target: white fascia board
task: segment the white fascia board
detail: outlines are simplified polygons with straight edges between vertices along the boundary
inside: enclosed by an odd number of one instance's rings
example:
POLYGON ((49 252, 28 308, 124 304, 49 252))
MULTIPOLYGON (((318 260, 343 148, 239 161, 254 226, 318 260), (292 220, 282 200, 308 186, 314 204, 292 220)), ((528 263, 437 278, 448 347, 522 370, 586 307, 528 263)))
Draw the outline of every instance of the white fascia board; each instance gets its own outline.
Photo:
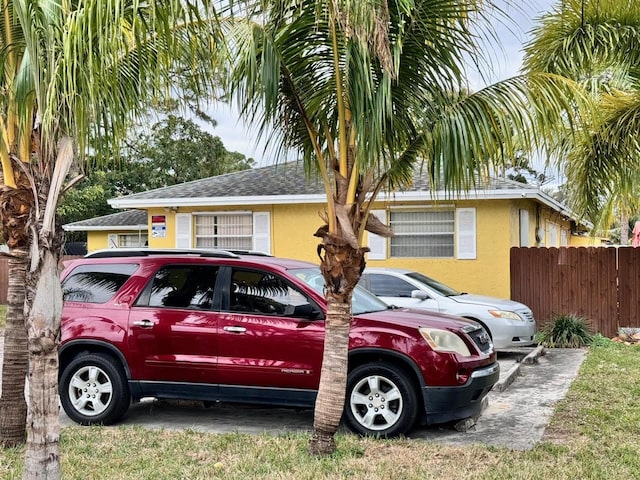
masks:
POLYGON ((63 225, 63 230, 66 231, 137 231, 148 230, 148 224, 142 225, 131 225, 123 226, 119 225, 107 226, 85 226, 63 225))
POLYGON ((133 208, 140 209, 156 207, 191 207, 214 206, 245 205, 291 204, 310 203, 326 203, 326 195, 279 195, 277 196, 258 196, 216 197, 178 198, 144 199, 135 199, 117 198, 108 200, 109 205, 115 208, 133 208))
MULTIPOLYGON (((109 199, 107 203, 114 208, 134 208, 141 209, 157 207, 216 207, 225 206, 287 204, 319 204, 326 203, 326 196, 322 194, 305 195, 252 196, 221 197, 173 198, 145 199, 127 199, 126 197, 109 199)), ((514 189, 474 190, 453 195, 449 192, 440 191, 436 192, 420 191, 386 193, 382 192, 376 201, 417 201, 421 202, 430 201, 496 200, 519 199, 535 199, 552 209, 577 221, 577 216, 567 208, 539 189, 528 188, 514 189)))
MULTIPOLYGON (((399 192, 391 194, 381 194, 377 200, 384 201, 443 201, 486 200, 503 200, 526 199, 534 199, 554 210, 578 222, 578 216, 565 206, 542 191, 537 189, 524 189, 505 189, 483 190, 474 190, 454 195, 450 193, 439 191, 434 193, 422 191, 420 192, 399 192)), ((580 222, 591 229, 592 225, 587 222, 580 222)))

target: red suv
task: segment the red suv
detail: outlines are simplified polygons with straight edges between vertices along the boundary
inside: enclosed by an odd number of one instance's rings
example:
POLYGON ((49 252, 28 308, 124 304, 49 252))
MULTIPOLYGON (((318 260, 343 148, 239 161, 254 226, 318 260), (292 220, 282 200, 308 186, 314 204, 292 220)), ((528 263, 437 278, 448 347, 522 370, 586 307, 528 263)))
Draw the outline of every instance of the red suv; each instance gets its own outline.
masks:
MULTIPOLYGON (((325 314, 324 281, 316 264, 243 252, 186 250, 114 249, 99 252, 67 263, 62 275, 64 302, 60 350, 60 398, 68 417, 81 424, 111 424, 124 416, 131 402, 146 397, 254 403, 298 407, 314 407, 322 362, 325 314)), ((478 323, 431 312, 392 308, 359 286, 353 296, 353 313, 349 349, 348 379, 344 420, 352 430, 362 435, 392 436, 406 433, 418 422, 425 424, 443 423, 479 414, 483 399, 498 379, 499 368, 489 335, 478 323)))

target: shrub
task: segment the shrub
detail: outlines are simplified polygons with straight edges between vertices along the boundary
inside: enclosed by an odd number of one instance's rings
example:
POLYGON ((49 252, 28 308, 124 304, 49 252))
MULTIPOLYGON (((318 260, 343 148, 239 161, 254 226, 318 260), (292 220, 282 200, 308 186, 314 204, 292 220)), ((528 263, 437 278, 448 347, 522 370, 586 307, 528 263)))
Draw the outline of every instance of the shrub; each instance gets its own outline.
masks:
POLYGON ((599 333, 593 335, 590 346, 594 347, 611 348, 616 344, 611 338, 606 337, 599 333))
POLYGON ((572 314, 557 314, 552 317, 551 320, 536 336, 537 342, 548 347, 565 348, 577 348, 591 344, 593 337, 589 327, 589 321, 584 317, 572 314))

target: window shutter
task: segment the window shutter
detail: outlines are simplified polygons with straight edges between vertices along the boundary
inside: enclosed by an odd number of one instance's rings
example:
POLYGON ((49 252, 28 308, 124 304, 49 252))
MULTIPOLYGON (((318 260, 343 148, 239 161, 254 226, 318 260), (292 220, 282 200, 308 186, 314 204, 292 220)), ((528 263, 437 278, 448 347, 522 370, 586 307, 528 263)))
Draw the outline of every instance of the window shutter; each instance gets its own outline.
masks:
POLYGON ((176 233, 175 242, 175 248, 192 248, 192 215, 189 213, 177 213, 175 216, 176 233))
POLYGON ((476 244, 476 208, 462 208, 456 210, 457 244, 457 259, 477 259, 476 244))
POLYGON ((521 209, 519 212, 520 242, 520 247, 530 247, 529 228, 529 214, 528 210, 521 209))
POLYGON ((108 234, 108 248, 118 248, 119 246, 118 238, 118 234, 108 234))
MULTIPOLYGON (((368 260, 383 260, 387 258, 387 238, 368 232, 368 239, 370 251, 368 255, 368 260)), ((372 210, 371 213, 375 215, 383 224, 387 224, 387 214, 386 210, 372 210)))
POLYGON ((271 240, 270 217, 270 212, 253 212, 253 249, 260 252, 271 254, 271 240))

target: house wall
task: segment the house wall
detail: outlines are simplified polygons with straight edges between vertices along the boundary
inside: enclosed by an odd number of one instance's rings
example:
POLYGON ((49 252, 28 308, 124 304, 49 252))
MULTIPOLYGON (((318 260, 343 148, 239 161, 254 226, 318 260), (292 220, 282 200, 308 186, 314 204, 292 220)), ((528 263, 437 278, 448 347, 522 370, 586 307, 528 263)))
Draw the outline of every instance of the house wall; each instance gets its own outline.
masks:
MULTIPOLYGON (((453 258, 388 258, 384 260, 369 260, 367 264, 371 266, 404 268, 418 271, 438 280, 458 290, 493 296, 509 297, 509 254, 511 226, 509 204, 505 201, 459 201, 448 203, 458 208, 476 208, 476 247, 477 255, 475 260, 464 260, 453 258)), ((412 207, 410 202, 398 206, 412 207)))
MULTIPOLYGON (((476 209, 476 259, 440 258, 388 258, 381 260, 368 259, 367 265, 400 267, 419 271, 459 290, 510 299, 510 247, 521 246, 520 210, 527 210, 529 219, 527 231, 529 245, 560 246, 560 238, 565 238, 568 245, 576 245, 575 239, 570 232, 570 223, 558 216, 557 212, 541 207, 532 199, 516 200, 448 201, 448 207, 476 209), (536 230, 544 224, 543 238, 536 244, 536 230), (553 224, 558 231, 552 236, 549 231, 553 224), (551 245, 553 239, 557 244, 551 245)), ((324 209, 324 204, 258 205, 251 212, 269 211, 271 223, 271 255, 299 259, 318 263, 316 249, 320 239, 313 235, 324 222, 320 216, 324 209)), ((175 212, 161 208, 151 208, 149 212, 149 248, 171 248, 175 246, 176 238, 175 212), (151 220, 154 216, 165 216, 166 226, 165 236, 153 236, 151 220)), ((92 251, 101 248, 107 248, 107 232, 88 232, 88 250, 92 251)), ((409 208, 424 207, 425 203, 395 202, 394 208, 405 207, 409 208)), ((233 206, 207 209, 211 211, 249 211, 245 208, 233 206)), ((181 207, 177 213, 190 213, 208 211, 204 208, 191 209, 181 207)), ((375 209, 388 210, 389 204, 379 203, 375 209)))

